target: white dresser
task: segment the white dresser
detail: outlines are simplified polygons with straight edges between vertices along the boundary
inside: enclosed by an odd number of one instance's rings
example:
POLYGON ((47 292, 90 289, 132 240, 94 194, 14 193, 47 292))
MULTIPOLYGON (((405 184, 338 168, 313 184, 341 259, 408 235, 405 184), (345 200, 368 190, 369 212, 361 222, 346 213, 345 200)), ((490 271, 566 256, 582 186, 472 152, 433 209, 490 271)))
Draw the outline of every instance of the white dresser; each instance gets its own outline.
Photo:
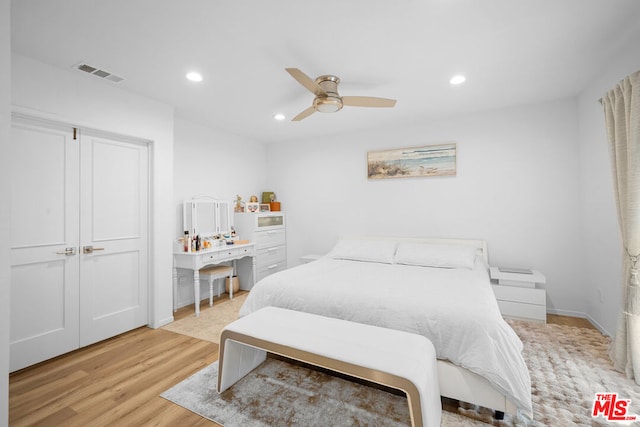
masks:
POLYGON ((235 213, 234 220, 235 228, 240 238, 249 240, 256 245, 256 282, 269 275, 282 270, 286 269, 286 229, 285 216, 284 212, 263 212, 259 213, 235 213))
POLYGON ((505 317, 527 320, 532 320, 546 323, 546 293, 545 289, 537 288, 536 283, 544 284, 546 281, 545 277, 540 272, 533 270, 529 273, 505 272, 496 267, 490 267, 490 274, 491 278, 498 281, 498 285, 494 284, 492 286, 501 313, 505 317))

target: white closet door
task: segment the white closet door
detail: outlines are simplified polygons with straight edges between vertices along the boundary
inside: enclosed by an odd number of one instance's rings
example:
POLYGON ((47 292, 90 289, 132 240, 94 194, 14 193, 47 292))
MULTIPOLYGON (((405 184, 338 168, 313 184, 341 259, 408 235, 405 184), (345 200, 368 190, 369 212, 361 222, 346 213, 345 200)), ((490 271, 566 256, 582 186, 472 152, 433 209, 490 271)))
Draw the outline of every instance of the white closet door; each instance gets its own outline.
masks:
POLYGON ((80 345, 84 346, 144 325, 148 323, 148 177, 148 147, 142 144, 122 141, 98 134, 85 133, 81 136, 81 210, 80 279, 81 283, 80 304, 80 345))
POLYGON ((78 141, 73 139, 73 129, 56 126, 33 126, 14 119, 11 136, 11 264, 10 293, 11 303, 10 326, 10 370, 14 371, 77 348, 79 341, 79 314, 78 309, 79 287, 78 223, 79 217, 78 180, 79 174, 78 141))

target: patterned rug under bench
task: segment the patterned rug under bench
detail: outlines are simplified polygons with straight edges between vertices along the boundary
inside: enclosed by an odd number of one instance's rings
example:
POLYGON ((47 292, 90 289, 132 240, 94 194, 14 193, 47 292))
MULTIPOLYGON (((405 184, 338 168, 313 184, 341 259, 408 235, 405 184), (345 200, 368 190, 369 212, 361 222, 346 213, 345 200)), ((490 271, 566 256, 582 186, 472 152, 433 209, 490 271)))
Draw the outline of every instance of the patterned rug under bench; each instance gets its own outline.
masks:
MULTIPOLYGON (((346 380, 318 370, 272 358, 222 395, 216 393, 217 362, 202 370, 166 392, 162 396, 202 416, 225 426, 298 426, 355 425, 404 426, 410 423, 406 400, 403 396, 353 381, 346 380)), ((444 400, 443 426, 587 426, 611 425, 602 416, 592 417, 593 404, 596 393, 615 392, 622 398, 631 400, 628 414, 640 414, 640 388, 632 381, 612 369, 607 353, 609 339, 593 329, 510 320, 509 322, 523 342, 525 359, 531 375, 534 421, 508 415, 502 420, 496 420, 492 411, 470 405, 444 400)), ((232 301, 223 317, 234 320, 233 312, 241 301, 232 301)), ((208 334, 217 338, 209 329, 208 334)))

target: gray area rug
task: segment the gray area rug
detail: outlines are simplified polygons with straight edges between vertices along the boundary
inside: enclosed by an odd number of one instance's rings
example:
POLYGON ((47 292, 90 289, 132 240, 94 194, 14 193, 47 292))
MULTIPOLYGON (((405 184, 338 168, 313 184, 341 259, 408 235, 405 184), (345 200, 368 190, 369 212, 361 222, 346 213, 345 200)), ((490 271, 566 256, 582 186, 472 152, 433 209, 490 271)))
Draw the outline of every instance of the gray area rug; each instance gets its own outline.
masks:
MULTIPOLYGON (((360 384, 297 365, 269 358, 264 363, 229 389, 220 395, 216 391, 218 366, 217 362, 205 368, 161 395, 161 396, 225 427, 320 426, 410 426, 410 419, 406 398, 383 390, 360 384)), ((444 413, 442 426, 481 426, 486 425, 457 414, 444 413)))
MULTIPOLYGON (((217 375, 217 362, 204 369, 162 394, 164 398, 227 427, 238 426, 410 426, 406 397, 278 360, 269 360, 220 396, 215 390, 217 375)), ((492 411, 471 405, 444 400, 446 410, 443 414, 442 426, 484 426, 489 425, 526 427, 553 426, 579 426, 624 425, 620 423, 607 423, 602 416, 591 417, 595 393, 616 392, 620 398, 631 399, 629 414, 640 414, 640 387, 619 373, 612 370, 606 351, 610 340, 595 330, 557 325, 508 321, 524 342, 524 356, 531 374, 534 421, 508 414, 504 420, 495 420, 492 411)))

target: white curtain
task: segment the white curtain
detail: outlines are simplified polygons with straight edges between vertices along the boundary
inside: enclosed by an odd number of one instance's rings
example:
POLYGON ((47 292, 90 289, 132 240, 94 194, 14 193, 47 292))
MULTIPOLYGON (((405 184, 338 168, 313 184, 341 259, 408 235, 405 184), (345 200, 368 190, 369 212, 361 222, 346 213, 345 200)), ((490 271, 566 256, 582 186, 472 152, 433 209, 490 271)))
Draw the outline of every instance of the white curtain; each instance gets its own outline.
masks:
POLYGON ((623 300, 617 331, 610 349, 610 355, 616 369, 624 373, 630 378, 635 378, 635 383, 640 384, 640 280, 639 276, 640 262, 640 70, 625 78, 602 98, 612 164, 616 201, 623 246, 622 272, 623 300))

